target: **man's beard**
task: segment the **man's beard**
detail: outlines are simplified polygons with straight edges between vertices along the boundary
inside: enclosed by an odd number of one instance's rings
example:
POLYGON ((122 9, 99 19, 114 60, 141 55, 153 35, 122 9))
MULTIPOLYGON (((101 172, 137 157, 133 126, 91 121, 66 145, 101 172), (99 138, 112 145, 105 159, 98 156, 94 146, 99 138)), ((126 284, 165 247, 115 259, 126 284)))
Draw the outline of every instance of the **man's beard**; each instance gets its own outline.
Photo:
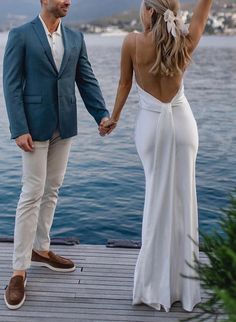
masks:
POLYGON ((66 12, 61 9, 54 9, 56 10, 52 10, 53 15, 57 18, 62 18, 66 16, 68 12, 67 10, 66 12))

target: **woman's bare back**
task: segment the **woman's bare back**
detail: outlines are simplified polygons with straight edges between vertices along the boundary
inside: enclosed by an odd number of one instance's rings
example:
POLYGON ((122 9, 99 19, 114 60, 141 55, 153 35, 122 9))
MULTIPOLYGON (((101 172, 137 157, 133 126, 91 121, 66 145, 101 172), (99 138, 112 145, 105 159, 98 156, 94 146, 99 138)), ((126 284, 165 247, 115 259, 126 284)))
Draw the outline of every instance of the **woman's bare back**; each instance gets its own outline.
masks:
POLYGON ((170 102, 177 93, 180 87, 182 82, 183 74, 176 76, 170 77, 158 75, 154 75, 150 73, 150 70, 154 64, 156 60, 156 51, 152 37, 151 33, 133 33, 130 39, 132 43, 130 47, 132 52, 131 55, 133 63, 133 67, 135 74, 135 78, 138 85, 144 90, 159 100, 165 103, 170 102))

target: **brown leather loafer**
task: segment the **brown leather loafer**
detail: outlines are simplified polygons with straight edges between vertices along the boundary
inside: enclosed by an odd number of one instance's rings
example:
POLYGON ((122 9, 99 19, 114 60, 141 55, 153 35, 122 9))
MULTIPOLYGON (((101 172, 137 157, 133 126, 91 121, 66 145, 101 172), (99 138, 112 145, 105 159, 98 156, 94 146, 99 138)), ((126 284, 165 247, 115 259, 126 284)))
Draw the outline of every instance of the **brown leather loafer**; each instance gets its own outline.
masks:
POLYGON ((25 276, 25 279, 21 276, 18 275, 11 278, 9 284, 5 289, 4 298, 6 305, 9 309, 14 310, 18 309, 24 304, 26 296, 25 295, 25 288, 27 280, 25 276))
POLYGON ((41 266, 46 267, 54 271, 59 272, 71 272, 75 270, 76 268, 75 264, 70 260, 63 257, 57 255, 51 251, 48 252, 49 259, 43 256, 42 256, 36 252, 37 251, 32 250, 31 265, 34 266, 41 266))

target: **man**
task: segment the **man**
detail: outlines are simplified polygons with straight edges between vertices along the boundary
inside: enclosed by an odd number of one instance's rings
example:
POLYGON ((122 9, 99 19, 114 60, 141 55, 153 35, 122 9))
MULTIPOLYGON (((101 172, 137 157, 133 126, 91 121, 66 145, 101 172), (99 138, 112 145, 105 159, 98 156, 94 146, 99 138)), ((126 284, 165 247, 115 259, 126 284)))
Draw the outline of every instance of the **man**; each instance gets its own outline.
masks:
MULTIPOLYGON (((8 309, 17 309, 21 307, 25 300, 26 270, 32 265, 45 266, 54 271, 70 272, 76 269, 72 261, 57 255, 49 250, 50 244, 49 234, 52 223, 58 195, 58 190, 62 183, 66 169, 71 143, 71 138, 77 134, 77 116, 75 92, 75 81, 88 111, 100 125, 108 119, 109 114, 107 110, 97 81, 89 63, 82 33, 75 33, 62 25, 61 20, 68 12, 72 0, 41 0, 41 13, 35 20, 11 31, 7 43, 4 60, 3 81, 6 104, 10 125, 11 136, 22 151, 23 185, 16 213, 14 240, 13 267, 13 275, 5 291, 4 298, 8 309)), ((101 125, 99 134, 104 135, 101 125)))

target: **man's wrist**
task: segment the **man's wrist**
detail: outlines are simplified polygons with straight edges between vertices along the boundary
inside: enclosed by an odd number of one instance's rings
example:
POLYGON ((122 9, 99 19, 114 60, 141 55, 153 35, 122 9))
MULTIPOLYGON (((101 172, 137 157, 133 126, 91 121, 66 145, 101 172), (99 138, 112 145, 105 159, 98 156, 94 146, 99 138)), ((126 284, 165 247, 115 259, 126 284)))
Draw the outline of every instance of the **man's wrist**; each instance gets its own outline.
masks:
POLYGON ((105 116, 101 119, 100 123, 104 122, 105 121, 109 120, 109 116, 105 116))

